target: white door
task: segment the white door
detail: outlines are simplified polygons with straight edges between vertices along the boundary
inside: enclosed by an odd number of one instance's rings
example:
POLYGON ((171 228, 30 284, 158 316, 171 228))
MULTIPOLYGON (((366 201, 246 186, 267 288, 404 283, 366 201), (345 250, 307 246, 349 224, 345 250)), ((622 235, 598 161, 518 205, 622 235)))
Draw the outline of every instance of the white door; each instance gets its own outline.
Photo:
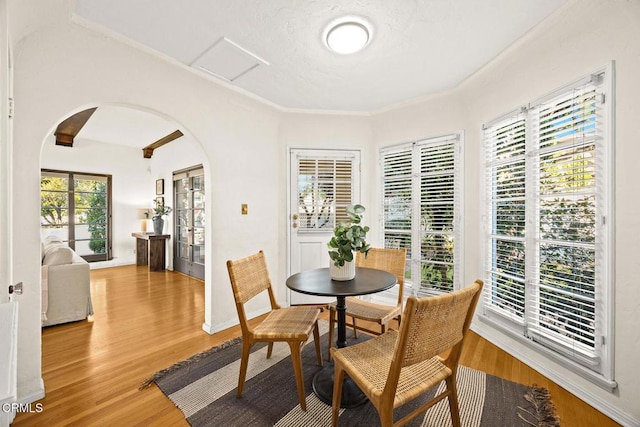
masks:
MULTIPOLYGON (((327 244, 332 236, 335 224, 346 220, 345 206, 359 201, 360 191, 360 152, 343 150, 312 150, 290 149, 289 242, 289 274, 329 266, 329 260, 327 244)), ((334 298, 325 298, 306 295, 290 290, 289 300, 290 304, 309 304, 331 302, 334 298)))

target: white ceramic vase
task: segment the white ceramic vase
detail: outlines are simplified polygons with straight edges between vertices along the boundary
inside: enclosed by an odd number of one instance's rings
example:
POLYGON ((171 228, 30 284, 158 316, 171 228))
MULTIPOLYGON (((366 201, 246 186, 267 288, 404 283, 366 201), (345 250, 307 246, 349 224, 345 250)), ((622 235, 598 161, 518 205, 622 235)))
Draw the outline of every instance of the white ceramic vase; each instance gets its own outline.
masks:
POLYGON ((345 281, 352 280, 355 276, 355 262, 345 262, 344 266, 340 267, 336 267, 333 260, 330 259, 330 276, 332 280, 341 281, 345 281))

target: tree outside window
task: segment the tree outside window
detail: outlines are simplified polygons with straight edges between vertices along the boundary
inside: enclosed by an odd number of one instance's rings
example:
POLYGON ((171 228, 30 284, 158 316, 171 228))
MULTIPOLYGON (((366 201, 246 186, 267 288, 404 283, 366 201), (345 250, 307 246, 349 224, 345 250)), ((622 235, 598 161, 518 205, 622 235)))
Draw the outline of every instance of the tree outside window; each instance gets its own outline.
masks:
POLYGON ((41 229, 43 238, 53 235, 64 241, 81 256, 90 261, 110 259, 109 248, 110 235, 109 222, 110 213, 109 192, 111 176, 57 171, 43 170, 41 178, 41 229))

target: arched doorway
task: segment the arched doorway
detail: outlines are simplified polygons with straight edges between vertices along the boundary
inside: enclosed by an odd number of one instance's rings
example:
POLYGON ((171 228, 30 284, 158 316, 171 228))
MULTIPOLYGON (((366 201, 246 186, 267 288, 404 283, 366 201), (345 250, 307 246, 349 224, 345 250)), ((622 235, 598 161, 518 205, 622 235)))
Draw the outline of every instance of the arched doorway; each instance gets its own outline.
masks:
MULTIPOLYGON (((198 165, 204 174, 207 169, 206 158, 200 145, 191 135, 172 119, 155 112, 137 107, 116 105, 101 105, 97 107, 81 109, 76 113, 68 115, 57 125, 56 130, 46 137, 41 149, 41 169, 63 172, 68 171, 85 175, 92 174, 110 177, 112 184, 110 205, 112 209, 107 223, 111 237, 109 250, 111 256, 94 264, 92 268, 105 267, 135 263, 135 243, 130 234, 141 230, 141 211, 146 212, 151 220, 155 204, 159 199, 168 206, 176 201, 172 188, 174 173, 198 165), (71 138, 60 138, 60 125, 95 108, 93 112, 71 138), (157 182, 163 182, 162 191, 157 190, 157 182), (181 135, 168 140, 167 135, 181 135)), ((164 233, 173 234, 174 212, 164 219, 167 223, 164 233)), ((173 269, 173 243, 167 246, 167 268, 173 269)), ((88 225, 81 217, 75 227, 81 234, 88 225)), ((84 205, 67 217, 82 216, 84 205)), ((68 221, 61 221, 61 226, 71 228, 68 221)), ((148 221, 148 230, 152 230, 151 221, 148 221)), ((85 231, 84 240, 89 240, 85 231)), ((51 224, 42 225, 50 228, 51 224)), ((82 237, 77 241, 82 244, 82 237)))

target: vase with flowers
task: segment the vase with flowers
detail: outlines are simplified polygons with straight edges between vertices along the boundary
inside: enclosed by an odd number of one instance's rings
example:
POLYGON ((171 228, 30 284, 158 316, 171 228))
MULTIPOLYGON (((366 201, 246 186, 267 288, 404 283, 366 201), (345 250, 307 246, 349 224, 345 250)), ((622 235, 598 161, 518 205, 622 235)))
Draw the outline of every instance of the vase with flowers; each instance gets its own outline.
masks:
POLYGON ((155 199, 152 220, 155 234, 163 234, 164 222, 163 216, 167 215, 172 212, 172 207, 165 205, 163 199, 155 199))

